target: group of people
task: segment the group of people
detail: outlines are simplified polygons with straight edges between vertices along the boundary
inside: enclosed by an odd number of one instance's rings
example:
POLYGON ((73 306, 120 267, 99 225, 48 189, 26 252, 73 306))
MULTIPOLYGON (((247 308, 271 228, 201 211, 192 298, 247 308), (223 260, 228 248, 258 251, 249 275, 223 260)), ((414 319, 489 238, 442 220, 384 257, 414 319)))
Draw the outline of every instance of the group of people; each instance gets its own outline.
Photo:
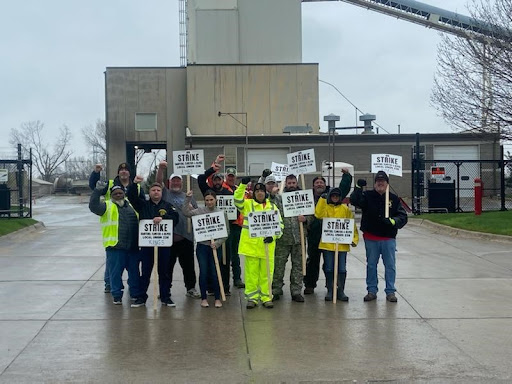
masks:
MULTIPOLYGON (((106 250, 105 291, 112 294, 114 304, 121 304, 123 293, 122 273, 126 268, 132 308, 145 305, 153 264, 153 249, 138 246, 138 219, 149 219, 158 224, 163 219, 173 219, 173 246, 158 248, 158 266, 160 297, 162 305, 175 306, 171 297, 172 277, 175 263, 178 259, 183 270, 187 297, 201 298, 201 307, 209 307, 208 294, 214 295, 216 309, 222 307, 220 283, 226 296, 230 295, 230 268, 232 272, 233 287, 246 289, 247 309, 256 308, 260 303, 265 308, 273 308, 274 302, 283 296, 284 274, 287 261, 291 259, 290 294, 294 302, 303 303, 305 295, 313 294, 319 279, 321 254, 327 289, 325 301, 333 301, 334 291, 341 302, 350 300, 345 293, 347 252, 359 243, 359 233, 354 223, 352 244, 338 244, 322 242, 322 218, 342 218, 353 219, 353 214, 345 200, 351 188, 352 177, 347 169, 342 169, 342 178, 338 187, 330 189, 322 176, 314 177, 312 186, 315 203, 315 214, 284 217, 282 196, 273 173, 266 168, 256 183, 252 183, 250 177, 243 177, 237 187, 235 169, 227 168, 224 177, 220 172, 223 155, 218 155, 211 167, 198 177, 198 184, 204 199, 204 207, 198 207, 191 190, 184 193, 182 175, 171 174, 168 189, 162 182, 167 163, 163 160, 159 165, 156 181, 149 186, 149 201, 140 185, 143 179, 137 176, 132 179, 129 166, 125 162, 119 165, 117 177, 105 185, 99 184, 101 166, 97 165, 89 180, 92 193, 89 206, 91 211, 100 217, 104 246, 106 250), (226 221, 228 236, 195 244, 187 217, 218 211, 217 195, 232 195, 238 212, 236 220, 226 221), (252 212, 276 211, 279 219, 280 232, 268 237, 254 237, 250 235, 248 218, 252 212), (301 243, 307 242, 307 260, 305 277, 303 273, 301 243), (199 293, 195 288, 194 247, 199 266, 199 293), (216 273, 214 253, 220 261, 220 278, 216 273), (244 257, 244 284, 241 278, 240 257, 244 257), (334 270, 336 253, 338 256, 338 271, 334 270)), ((349 202, 362 210, 361 227, 366 250, 367 269, 365 301, 376 300, 378 290, 377 266, 381 256, 385 269, 386 301, 396 302, 395 288, 396 268, 395 252, 397 231, 407 223, 407 215, 398 197, 391 192, 386 199, 389 178, 385 172, 379 171, 375 177, 373 189, 363 190, 367 182, 363 179, 358 180, 349 202)), ((296 175, 290 174, 285 178, 283 192, 292 192, 300 189, 296 175)))

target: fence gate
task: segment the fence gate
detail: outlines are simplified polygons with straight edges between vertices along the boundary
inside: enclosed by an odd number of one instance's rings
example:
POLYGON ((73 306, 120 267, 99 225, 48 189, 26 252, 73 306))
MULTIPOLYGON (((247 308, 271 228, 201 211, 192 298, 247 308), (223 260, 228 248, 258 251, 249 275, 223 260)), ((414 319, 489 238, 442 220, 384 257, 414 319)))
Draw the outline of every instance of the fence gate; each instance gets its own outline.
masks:
POLYGON ((501 151, 502 159, 488 160, 436 160, 426 159, 424 155, 417 146, 413 148, 412 161, 412 193, 413 213, 418 214, 432 212, 474 212, 474 185, 475 179, 480 179, 483 186, 482 210, 487 211, 507 210, 512 208, 512 199, 507 198, 505 191, 505 170, 511 161, 503 158, 503 146, 501 151))
POLYGON ((0 159, 0 217, 19 218, 32 218, 32 159, 31 149, 29 152, 29 159, 23 159, 21 143, 17 146, 17 155, 3 155, 0 159))

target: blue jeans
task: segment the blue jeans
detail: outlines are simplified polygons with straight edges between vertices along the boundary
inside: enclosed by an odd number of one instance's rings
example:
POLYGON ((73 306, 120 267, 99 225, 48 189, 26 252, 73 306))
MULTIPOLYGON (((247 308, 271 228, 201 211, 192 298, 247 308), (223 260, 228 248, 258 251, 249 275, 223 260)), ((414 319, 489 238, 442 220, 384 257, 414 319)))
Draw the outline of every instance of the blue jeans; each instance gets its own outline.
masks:
MULTIPOLYGON (((200 271, 199 276, 199 285, 201 293, 201 297, 203 300, 207 298, 207 288, 209 281, 214 292, 215 299, 220 300, 220 288, 217 276, 216 271, 212 248, 208 245, 201 244, 197 244, 196 253, 198 261, 200 271)), ((222 252, 220 247, 217 251, 218 251, 218 258, 221 259, 222 257, 222 252)))
POLYGON ((377 264, 381 255, 385 269, 385 280, 386 284, 385 293, 390 294, 395 292, 396 264, 395 254, 396 246, 396 239, 380 240, 365 240, 365 244, 367 263, 367 274, 366 283, 368 292, 376 294, 378 290, 377 264))
MULTIPOLYGON (((325 273, 334 273, 334 263, 335 251, 331 251, 323 250, 324 264, 323 268, 325 273)), ((338 251, 338 273, 346 273, 346 267, 347 253, 346 251, 342 252, 338 251)))
POLYGON ((110 286, 110 275, 108 267, 108 252, 106 252, 106 259, 104 275, 104 281, 105 287, 110 286))
POLYGON ((108 248, 106 249, 107 257, 107 265, 110 275, 111 293, 114 298, 122 298, 123 294, 123 288, 122 275, 125 268, 128 272, 128 283, 131 296, 136 298, 144 296, 140 285, 140 273, 139 266, 140 258, 138 250, 125 250, 108 248))

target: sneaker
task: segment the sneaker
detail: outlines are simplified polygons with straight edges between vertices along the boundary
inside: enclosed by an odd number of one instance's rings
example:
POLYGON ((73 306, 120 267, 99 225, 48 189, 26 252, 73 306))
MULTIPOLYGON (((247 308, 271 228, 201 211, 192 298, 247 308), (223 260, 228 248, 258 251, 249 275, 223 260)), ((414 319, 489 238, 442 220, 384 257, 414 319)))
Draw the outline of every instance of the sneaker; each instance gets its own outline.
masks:
POLYGON ((305 295, 314 294, 314 288, 312 287, 307 287, 304 289, 304 293, 305 295))
POLYGON ((106 284, 104 288, 104 293, 110 293, 111 291, 111 286, 108 284, 106 284))
POLYGON ((271 309, 275 306, 274 305, 272 301, 268 301, 263 303, 263 307, 268 308, 266 309, 271 309))
POLYGON ((234 286, 237 288, 242 289, 240 288, 245 288, 245 282, 244 284, 241 280, 237 280, 234 282, 234 286))
POLYGON ((397 302, 397 298, 395 294, 393 293, 386 295, 386 300, 389 302, 397 302))
POLYGON ((115 297, 113 300, 113 304, 117 305, 121 305, 122 303, 122 298, 120 297, 115 297))
POLYGON ((256 308, 257 304, 255 301, 250 300, 250 301, 247 302, 246 308, 248 309, 252 309, 256 308))
POLYGON ((364 302, 367 302, 372 301, 376 299, 377 299, 377 295, 374 293, 369 292, 364 298, 364 302))
POLYGON ((300 294, 294 294, 296 295, 292 295, 292 301, 298 302, 302 302, 301 303, 305 301, 303 296, 300 294))
POLYGON ((170 297, 167 299, 161 300, 161 302, 162 306, 175 307, 176 307, 176 305, 170 297))
POLYGON ((145 306, 145 300, 142 298, 138 298, 130 304, 132 308, 136 308, 140 307, 145 306))
POLYGON ((201 297, 200 293, 194 288, 190 288, 192 289, 187 290, 186 296, 189 297, 196 298, 196 299, 201 297))

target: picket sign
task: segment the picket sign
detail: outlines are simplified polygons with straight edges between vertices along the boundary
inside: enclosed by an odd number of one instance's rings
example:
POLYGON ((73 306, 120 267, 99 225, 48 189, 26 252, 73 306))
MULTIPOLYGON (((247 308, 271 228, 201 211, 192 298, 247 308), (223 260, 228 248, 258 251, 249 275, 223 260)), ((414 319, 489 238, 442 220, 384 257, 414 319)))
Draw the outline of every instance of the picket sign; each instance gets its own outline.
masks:
MULTIPOLYGON (((283 215, 286 217, 296 217, 300 215, 313 215, 315 211, 315 204, 314 202, 313 190, 300 190, 282 193, 283 215)), ((299 226, 301 243, 302 265, 302 270, 304 277, 306 273, 306 254, 303 222, 299 222, 299 226)))
MULTIPOLYGON (((228 237, 225 215, 224 211, 218 211, 194 216, 191 217, 194 233, 194 237, 197 242, 209 241, 213 244, 216 238, 228 237)), ((222 301, 226 301, 225 292, 219 265, 217 248, 212 249, 213 253, 215 266, 221 294, 222 301)))
POLYGON ((316 163, 314 149, 308 149, 310 150, 305 150, 287 154, 289 172, 296 175, 309 173, 313 173, 317 171, 316 167, 316 163))
POLYGON ((173 151, 173 165, 174 173, 179 175, 183 175, 200 174, 204 173, 204 150, 186 150, 184 151, 173 151))

